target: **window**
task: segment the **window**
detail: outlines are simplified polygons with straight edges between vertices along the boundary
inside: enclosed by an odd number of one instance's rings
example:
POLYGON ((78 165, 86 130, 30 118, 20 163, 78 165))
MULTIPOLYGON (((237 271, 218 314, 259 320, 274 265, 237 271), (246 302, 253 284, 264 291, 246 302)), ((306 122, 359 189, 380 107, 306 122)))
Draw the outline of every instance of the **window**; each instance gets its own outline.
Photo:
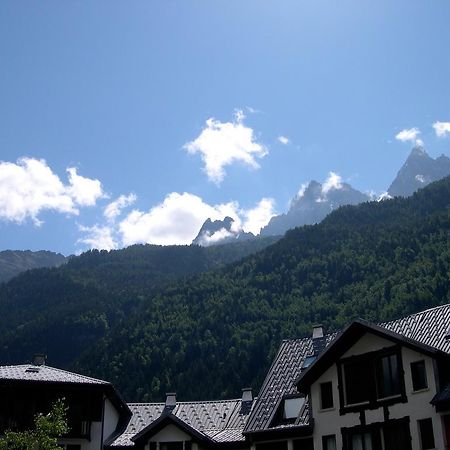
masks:
POLYGON ((411 374, 412 380, 413 390, 416 391, 427 388, 428 386, 426 373, 425 360, 420 360, 422 361, 411 362, 411 374))
POLYGON ((411 449, 411 438, 409 428, 409 424, 408 420, 399 420, 386 424, 382 427, 382 431, 384 444, 384 449, 388 450, 411 449))
POLYGON ((334 405, 333 401, 332 382, 327 382, 325 383, 321 383, 320 386, 321 409, 325 409, 332 408, 334 405))
POLYGON ((298 397, 294 398, 288 398, 284 399, 283 418, 283 419, 288 420, 295 420, 298 416, 301 409, 304 404, 305 401, 304 397, 298 397))
POLYGON ((335 435, 329 435, 327 436, 323 436, 322 439, 322 449, 325 450, 337 450, 336 439, 335 435))
POLYGON ((432 421, 431 417, 426 419, 420 420, 418 422, 419 430, 421 445, 421 450, 434 449, 435 445, 432 421))
POLYGON ((302 371, 305 370, 316 360, 317 356, 313 355, 311 356, 307 356, 303 362, 301 369, 302 371))
POLYGON ((409 427, 409 418, 391 420, 384 422, 375 423, 365 426, 360 426, 342 429, 343 445, 343 450, 411 450, 411 437, 409 427))
POLYGON ((356 410, 365 407, 375 407, 380 401, 395 403, 404 398, 404 386, 402 374, 400 350, 396 348, 395 350, 371 352, 360 356, 351 357, 343 360, 341 366, 339 373, 342 378, 344 390, 342 394, 343 406, 356 410))
POLYGON ((372 436, 370 432, 366 432, 364 433, 357 433, 352 435, 351 440, 351 450, 372 450, 373 448, 372 436))
POLYGON ((392 354, 381 357, 377 361, 377 397, 380 398, 392 397, 401 393, 400 388, 400 376, 398 358, 397 354, 392 354))
POLYGON ((369 401, 371 397, 370 380, 373 379, 370 366, 365 359, 345 363, 344 368, 345 390, 345 402, 347 405, 364 403, 369 401))

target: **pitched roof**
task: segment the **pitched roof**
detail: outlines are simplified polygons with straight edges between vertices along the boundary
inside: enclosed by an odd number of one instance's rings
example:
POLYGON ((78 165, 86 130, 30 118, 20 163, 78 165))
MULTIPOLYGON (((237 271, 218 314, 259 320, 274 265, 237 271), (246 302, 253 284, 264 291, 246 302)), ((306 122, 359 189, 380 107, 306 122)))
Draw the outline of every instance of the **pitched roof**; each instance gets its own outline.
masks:
MULTIPOLYGON (((244 440, 242 433, 245 423, 250 412, 250 409, 241 409, 242 404, 241 399, 235 399, 231 400, 225 400, 198 402, 178 402, 171 414, 207 439, 215 442, 235 442, 244 440)), ((134 445, 132 439, 160 418, 164 411, 165 403, 130 403, 128 405, 133 414, 124 433, 116 438, 110 445, 112 447, 125 447, 134 445)))
MULTIPOLYGON (((272 365, 264 381, 255 405, 244 429, 244 433, 253 433, 268 430, 273 430, 280 427, 271 427, 272 418, 276 407, 285 395, 296 393, 296 380, 300 376, 302 365, 307 356, 313 353, 312 338, 307 338, 283 341, 272 365)), ((450 324, 450 304, 433 308, 396 320, 379 324, 380 327, 419 343, 450 354, 450 340, 445 338, 450 324)), ((309 417, 307 411, 301 411, 300 415, 295 424, 287 425, 293 427, 309 424, 309 417)), ((337 338, 341 333, 325 335, 327 347, 337 338)))
POLYGON ((28 382, 51 383, 83 384, 94 385, 110 385, 110 383, 105 381, 78 374, 44 365, 37 366, 32 364, 26 364, 24 365, 0 366, 0 381, 13 381, 28 382))
POLYGON ((388 339, 398 344, 411 348, 424 354, 436 357, 444 357, 448 360, 448 354, 423 342, 418 341, 379 325, 374 325, 358 318, 345 328, 327 347, 313 363, 301 374, 296 382, 297 387, 301 392, 305 392, 309 385, 349 349, 353 346, 355 342, 368 332, 388 339))

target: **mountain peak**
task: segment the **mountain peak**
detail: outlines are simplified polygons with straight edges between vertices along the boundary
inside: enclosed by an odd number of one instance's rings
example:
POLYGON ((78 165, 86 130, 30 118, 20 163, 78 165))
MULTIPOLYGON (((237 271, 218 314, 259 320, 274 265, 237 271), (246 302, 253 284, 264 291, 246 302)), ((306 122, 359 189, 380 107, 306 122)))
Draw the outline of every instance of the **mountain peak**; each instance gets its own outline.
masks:
POLYGON ((308 185, 304 186, 291 202, 290 207, 287 213, 272 217, 270 221, 261 231, 261 236, 282 235, 289 229, 304 225, 308 225, 321 222, 331 211, 341 206, 361 203, 370 200, 368 195, 358 191, 346 183, 343 183, 340 178, 333 174, 334 178, 322 184, 315 180, 311 180, 308 185))
POLYGON ((426 151, 423 145, 419 144, 416 144, 412 149, 410 154, 409 157, 413 157, 418 156, 422 157, 424 156, 430 158, 429 154, 426 151))
POLYGON ((388 190, 389 196, 409 196, 419 189, 424 187, 431 182, 436 181, 450 174, 450 159, 443 154, 438 158, 434 159, 427 153, 422 145, 416 145, 412 150, 406 161, 399 171, 397 175, 388 190))
POLYGON ((192 242, 193 245, 198 245, 206 247, 212 245, 228 243, 239 239, 244 240, 250 239, 255 236, 251 233, 247 233, 242 230, 238 230, 234 225, 235 223, 234 219, 227 215, 223 220, 215 220, 213 221, 209 218, 205 221, 196 237, 192 242))

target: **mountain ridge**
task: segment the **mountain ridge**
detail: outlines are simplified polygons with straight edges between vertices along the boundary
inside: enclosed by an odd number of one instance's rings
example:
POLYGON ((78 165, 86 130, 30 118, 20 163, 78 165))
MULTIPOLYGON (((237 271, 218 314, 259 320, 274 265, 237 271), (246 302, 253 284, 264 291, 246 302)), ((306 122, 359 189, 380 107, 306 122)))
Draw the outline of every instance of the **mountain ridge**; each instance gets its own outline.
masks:
POLYGON ((67 262, 68 258, 61 254, 45 250, 36 251, 24 250, 5 250, 0 252, 0 283, 8 281, 22 272, 28 270, 46 267, 53 267, 58 266, 67 262))

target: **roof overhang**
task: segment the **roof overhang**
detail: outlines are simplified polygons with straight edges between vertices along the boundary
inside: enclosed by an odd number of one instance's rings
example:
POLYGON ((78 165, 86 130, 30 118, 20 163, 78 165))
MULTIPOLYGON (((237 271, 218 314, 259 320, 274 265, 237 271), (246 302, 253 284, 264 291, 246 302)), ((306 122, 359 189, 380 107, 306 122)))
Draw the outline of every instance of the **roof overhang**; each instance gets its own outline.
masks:
POLYGON ((391 341, 395 344, 410 348, 421 353, 437 359, 442 358, 450 359, 448 354, 435 348, 382 327, 368 322, 361 319, 356 319, 349 325, 338 335, 309 367, 299 376, 295 382, 297 389, 301 392, 307 392, 310 385, 326 370, 349 349, 364 335, 369 333, 391 341))

